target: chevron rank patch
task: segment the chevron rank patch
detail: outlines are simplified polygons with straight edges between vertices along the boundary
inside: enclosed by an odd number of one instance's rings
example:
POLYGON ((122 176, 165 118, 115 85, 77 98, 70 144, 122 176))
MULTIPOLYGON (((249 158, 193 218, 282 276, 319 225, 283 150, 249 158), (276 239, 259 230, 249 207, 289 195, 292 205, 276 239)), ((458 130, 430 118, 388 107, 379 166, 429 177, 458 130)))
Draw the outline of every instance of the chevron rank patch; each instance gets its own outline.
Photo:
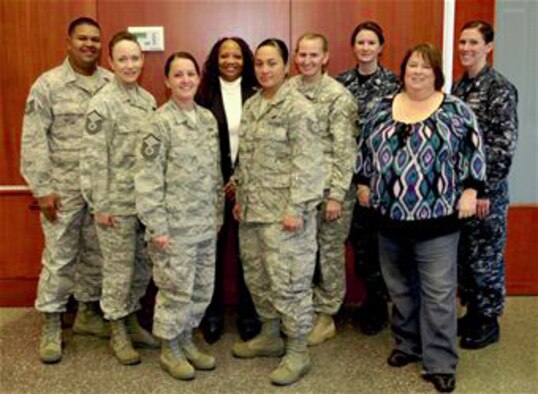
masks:
POLYGON ((142 144, 141 153, 144 158, 148 160, 152 160, 156 158, 159 153, 161 142, 159 139, 152 134, 150 134, 144 138, 142 144))
POLYGON ((96 134, 100 132, 102 128, 102 124, 104 119, 104 117, 99 114, 96 110, 94 110, 88 114, 86 118, 86 124, 85 126, 87 133, 92 135, 96 134))

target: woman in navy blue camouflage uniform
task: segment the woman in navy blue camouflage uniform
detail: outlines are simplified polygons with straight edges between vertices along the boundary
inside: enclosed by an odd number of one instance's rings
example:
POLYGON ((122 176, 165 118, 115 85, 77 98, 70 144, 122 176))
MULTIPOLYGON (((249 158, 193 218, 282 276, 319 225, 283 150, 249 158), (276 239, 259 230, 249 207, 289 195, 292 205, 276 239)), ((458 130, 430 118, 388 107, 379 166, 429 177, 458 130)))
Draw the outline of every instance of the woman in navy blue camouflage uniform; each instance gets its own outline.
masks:
MULTIPOLYGON (((351 36, 351 46, 358 65, 336 77, 353 95, 357 99, 359 118, 359 126, 361 130, 375 105, 376 100, 397 92, 400 87, 400 81, 394 73, 380 64, 379 59, 384 47, 385 40, 382 28, 376 22, 366 21, 357 25, 351 36)), ((386 324, 388 319, 388 311, 386 297, 386 291, 379 265, 379 258, 377 240, 377 229, 375 223, 373 210, 356 204, 353 215, 350 239, 353 245, 355 256, 355 270, 358 277, 364 281, 366 290, 366 299, 359 309, 356 315, 361 331, 367 335, 374 335, 380 332, 386 324)))
POLYGON ((509 201, 507 177, 510 169, 517 142, 518 128, 517 106, 518 98, 516 88, 502 75, 487 64, 487 57, 493 47, 494 31, 488 23, 481 21, 471 21, 463 26, 459 41, 459 54, 461 63, 465 71, 463 76, 453 87, 452 93, 466 102, 474 112, 484 137, 484 141, 487 165, 487 181, 484 194, 478 196, 477 217, 469 221, 463 228, 460 243, 459 268, 459 284, 462 303, 467 305, 467 314, 459 321, 458 332, 462 335, 461 347, 468 349, 479 349, 497 341, 499 337, 499 327, 497 319, 502 313, 505 299, 505 281, 504 258, 506 239, 506 220, 509 201))

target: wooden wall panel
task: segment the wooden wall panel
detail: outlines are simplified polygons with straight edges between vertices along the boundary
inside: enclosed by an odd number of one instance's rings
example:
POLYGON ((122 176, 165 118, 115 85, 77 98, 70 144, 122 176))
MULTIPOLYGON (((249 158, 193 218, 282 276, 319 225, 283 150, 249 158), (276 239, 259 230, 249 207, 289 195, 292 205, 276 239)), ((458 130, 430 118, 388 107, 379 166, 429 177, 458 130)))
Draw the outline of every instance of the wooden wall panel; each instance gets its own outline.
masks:
POLYGON ((526 295, 531 294, 538 295, 538 246, 537 242, 538 226, 538 205, 530 205, 514 206, 509 209, 508 218, 507 234, 506 267, 507 294, 518 295, 526 295))
MULTIPOLYGON (((478 19, 491 23, 494 27, 495 13, 495 0, 482 0, 478 1, 474 0, 456 0, 456 13, 454 35, 454 50, 453 73, 454 81, 460 78, 463 72, 462 68, 459 61, 458 50, 458 41, 461 28, 469 21, 478 19)), ((493 59, 493 51, 489 58, 490 64, 493 59)))
POLYGON ((20 135, 25 102, 29 89, 36 78, 44 71, 61 63, 65 55, 65 42, 68 24, 74 19, 80 16, 96 17, 95 0, 1 0, 0 5, 0 42, 3 49, 0 53, 1 74, 0 109, 1 140, 0 149, 0 185, 24 184, 19 174, 19 161, 20 135))
POLYGON ((39 273, 39 265, 41 253, 43 246, 43 240, 39 220, 39 215, 38 206, 32 209, 29 207, 34 206, 34 199, 27 193, 5 193, 1 196, 0 213, 0 278, 31 278, 36 277, 39 273))
POLYGON ((355 60, 351 50, 350 36, 355 26, 364 21, 369 20, 375 21, 381 25, 385 34, 385 46, 381 61, 386 66, 398 73, 400 63, 407 49, 416 44, 427 41, 432 43, 441 49, 442 43, 443 11, 443 2, 427 0, 366 0, 360 1, 338 0, 327 1, 323 0, 293 0, 292 5, 291 34, 294 46, 297 38, 306 31, 320 32, 328 37, 331 56, 328 73, 335 75, 355 65, 355 60))
POLYGON ((104 0, 97 0, 98 17, 103 27, 105 39, 109 40, 113 34, 130 26, 164 26, 165 36, 165 52, 146 53, 146 63, 141 85, 153 93, 160 105, 166 100, 163 71, 165 60, 171 53, 182 50, 191 52, 202 66, 213 44, 221 37, 237 35, 245 39, 253 49, 264 39, 270 37, 278 37, 288 42, 290 29, 289 0, 227 1, 193 0, 162 0, 144 1, 128 0, 115 2, 104 0))

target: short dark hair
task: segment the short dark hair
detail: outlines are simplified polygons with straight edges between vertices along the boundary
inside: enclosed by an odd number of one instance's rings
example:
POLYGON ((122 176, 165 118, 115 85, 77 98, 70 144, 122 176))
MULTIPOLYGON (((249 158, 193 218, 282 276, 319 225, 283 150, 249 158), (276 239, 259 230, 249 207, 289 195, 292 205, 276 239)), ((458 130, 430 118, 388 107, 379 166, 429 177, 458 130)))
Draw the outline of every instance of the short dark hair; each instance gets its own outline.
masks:
POLYGON ((241 86, 246 89, 249 90, 258 85, 254 71, 254 65, 253 54, 247 43, 241 37, 223 37, 214 44, 204 64, 202 76, 197 99, 202 105, 211 105, 215 91, 220 91, 219 74, 220 76, 218 61, 220 48, 224 42, 229 40, 234 42, 240 47, 243 59, 243 70, 241 76, 241 86))
POLYGON ((110 57, 112 58, 112 52, 115 45, 121 41, 130 41, 135 43, 141 48, 136 36, 133 34, 127 31, 120 31, 113 36, 109 42, 108 48, 110 57))
POLYGON ((351 38, 351 46, 353 47, 355 44, 356 36, 363 30, 367 30, 371 31, 377 35, 380 45, 383 45, 385 41, 383 30, 379 24, 373 21, 365 21, 356 26, 352 33, 351 38))
POLYGON ((431 43, 421 43, 408 50, 404 57, 400 67, 400 78, 405 90, 405 71, 410 58, 414 53, 418 53, 430 66, 434 72, 435 80, 434 85, 436 90, 441 90, 445 80, 442 68, 442 59, 441 52, 435 48, 431 43))
POLYGON ((186 59, 192 61, 195 67, 195 69, 198 75, 200 75, 200 69, 198 64, 196 60, 193 55, 188 52, 182 51, 178 52, 176 52, 170 55, 166 61, 164 71, 165 76, 168 77, 169 75, 172 63, 175 59, 186 59))
POLYGON ((262 47, 267 46, 271 46, 277 49, 279 52, 283 60, 284 64, 288 63, 289 56, 289 52, 285 42, 277 38, 270 38, 264 40, 257 46, 256 51, 256 52, 262 47))
POLYGON ((466 23, 465 24, 460 31, 460 32, 465 30, 474 28, 478 30, 481 34, 486 44, 493 42, 494 38, 494 32, 493 27, 489 23, 482 20, 473 20, 466 23))
POLYGON ((97 21, 89 17, 79 17, 71 22, 69 25, 67 33, 70 37, 73 34, 76 28, 77 27, 81 25, 88 25, 96 27, 101 32, 101 28, 97 21))

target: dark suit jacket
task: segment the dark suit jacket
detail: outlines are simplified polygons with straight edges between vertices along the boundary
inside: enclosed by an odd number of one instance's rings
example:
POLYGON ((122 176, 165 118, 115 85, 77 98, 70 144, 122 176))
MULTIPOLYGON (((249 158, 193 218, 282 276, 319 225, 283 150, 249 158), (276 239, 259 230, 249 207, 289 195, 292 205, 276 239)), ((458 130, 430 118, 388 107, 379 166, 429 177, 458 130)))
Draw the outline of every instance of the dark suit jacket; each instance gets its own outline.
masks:
MULTIPOLYGON (((218 124, 221 155, 221 167, 224 183, 226 184, 234 172, 234 167, 232 164, 228 127, 223 103, 221 94, 220 85, 218 85, 216 89, 212 100, 206 103, 202 102, 199 104, 210 110, 217 120, 218 124)), ((256 91, 253 89, 246 89, 242 87, 242 101, 243 103, 249 98, 254 95, 256 91)))

